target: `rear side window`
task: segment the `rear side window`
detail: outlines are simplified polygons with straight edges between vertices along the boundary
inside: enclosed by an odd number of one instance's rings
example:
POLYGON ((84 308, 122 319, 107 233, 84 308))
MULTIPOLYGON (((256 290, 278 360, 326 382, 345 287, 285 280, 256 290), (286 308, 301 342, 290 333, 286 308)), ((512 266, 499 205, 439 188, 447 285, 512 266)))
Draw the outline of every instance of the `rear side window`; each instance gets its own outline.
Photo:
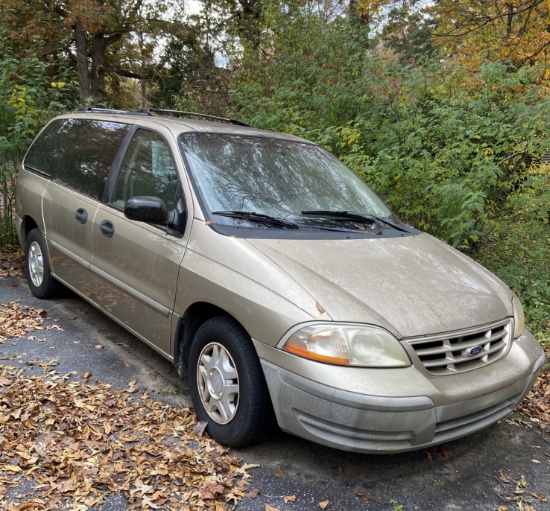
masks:
POLYGON ((25 167, 48 176, 54 181, 62 184, 76 191, 98 200, 102 197, 104 187, 111 165, 129 128, 127 124, 87 119, 59 119, 50 123, 34 142, 25 159, 25 167))

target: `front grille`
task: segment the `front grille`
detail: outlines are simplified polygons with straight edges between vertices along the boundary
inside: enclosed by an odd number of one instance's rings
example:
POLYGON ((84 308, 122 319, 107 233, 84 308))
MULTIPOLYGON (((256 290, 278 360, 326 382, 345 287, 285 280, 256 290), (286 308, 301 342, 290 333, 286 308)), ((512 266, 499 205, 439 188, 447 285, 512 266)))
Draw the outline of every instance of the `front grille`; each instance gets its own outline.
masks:
POLYGON ((510 344, 512 336, 512 321, 508 319, 491 325, 462 331, 419 339, 413 339, 406 341, 412 348, 425 369, 430 373, 436 375, 443 375, 459 373, 482 367, 495 361, 505 355, 510 344))

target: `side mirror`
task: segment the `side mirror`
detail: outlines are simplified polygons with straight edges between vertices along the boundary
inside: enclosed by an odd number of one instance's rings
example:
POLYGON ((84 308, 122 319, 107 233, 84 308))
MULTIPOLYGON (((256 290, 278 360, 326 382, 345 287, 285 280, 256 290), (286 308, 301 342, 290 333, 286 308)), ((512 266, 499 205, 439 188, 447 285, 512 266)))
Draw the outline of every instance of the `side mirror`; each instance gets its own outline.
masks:
POLYGON ((124 207, 124 215, 129 219, 142 222, 165 225, 168 219, 168 215, 163 200, 157 197, 149 196, 137 196, 129 198, 124 207))

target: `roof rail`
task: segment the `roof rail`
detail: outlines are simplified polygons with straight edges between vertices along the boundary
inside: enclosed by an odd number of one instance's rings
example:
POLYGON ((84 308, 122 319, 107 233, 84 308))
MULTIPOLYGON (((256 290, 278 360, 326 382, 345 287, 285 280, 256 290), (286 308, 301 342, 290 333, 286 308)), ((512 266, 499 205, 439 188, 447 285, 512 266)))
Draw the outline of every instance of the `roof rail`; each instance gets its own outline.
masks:
POLYGON ((96 113, 119 114, 136 114, 138 113, 143 114, 146 112, 133 112, 122 110, 113 109, 104 107, 85 107, 78 109, 78 112, 85 113, 87 112, 92 113, 96 113))
POLYGON ((120 114, 131 115, 145 115, 154 116, 154 114, 165 114, 197 117, 220 121, 245 127, 251 127, 251 126, 243 122, 234 119, 200 113, 166 109, 153 108, 147 107, 141 108, 135 111, 129 111, 113 109, 102 107, 88 107, 84 108, 80 108, 78 112, 84 113, 88 112, 93 113, 120 114))
POLYGON ((183 111, 166 109, 162 109, 145 107, 137 110, 137 113, 143 113, 148 115, 152 115, 156 113, 165 114, 175 115, 190 116, 210 119, 215 120, 246 127, 250 127, 250 125, 234 119, 199 113, 183 111))

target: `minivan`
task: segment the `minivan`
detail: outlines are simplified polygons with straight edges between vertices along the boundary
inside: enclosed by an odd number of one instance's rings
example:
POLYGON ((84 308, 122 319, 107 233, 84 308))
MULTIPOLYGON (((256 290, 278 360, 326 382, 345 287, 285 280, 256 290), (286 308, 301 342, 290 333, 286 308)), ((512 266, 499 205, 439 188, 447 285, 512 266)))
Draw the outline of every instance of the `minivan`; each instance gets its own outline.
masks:
POLYGON ((510 413, 531 388, 546 358, 538 342, 525 327, 521 301, 502 281, 468 257, 430 235, 405 224, 360 178, 324 148, 294 136, 255 129, 230 119, 150 109, 135 112, 89 109, 56 117, 42 129, 27 152, 17 177, 16 224, 19 241, 24 248, 28 286, 37 298, 55 297, 62 283, 174 363, 182 377, 188 377, 191 397, 199 420, 207 422, 207 432, 222 444, 238 447, 260 441, 275 424, 285 431, 334 448, 366 453, 391 453, 418 449, 455 439, 486 427, 510 413))

